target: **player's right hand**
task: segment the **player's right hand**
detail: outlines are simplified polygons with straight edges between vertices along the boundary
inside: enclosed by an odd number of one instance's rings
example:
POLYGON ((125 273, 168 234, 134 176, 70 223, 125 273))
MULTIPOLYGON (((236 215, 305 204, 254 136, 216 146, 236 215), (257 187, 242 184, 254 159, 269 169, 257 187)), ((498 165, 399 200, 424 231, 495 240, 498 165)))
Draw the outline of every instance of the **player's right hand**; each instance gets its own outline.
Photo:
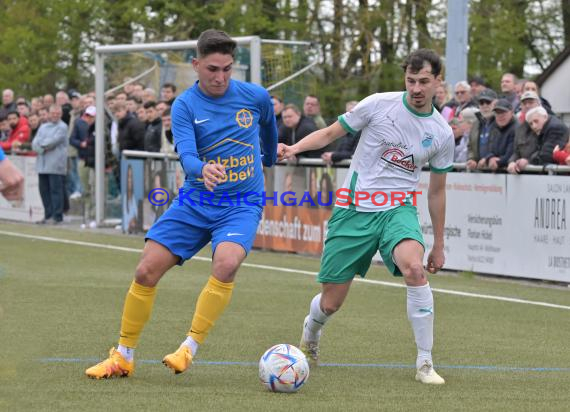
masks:
POLYGON ((224 180, 226 175, 225 168, 223 165, 217 163, 209 164, 204 165, 202 169, 202 175, 206 189, 213 192, 217 184, 224 180))
POLYGON ((279 143, 278 146, 277 151, 278 161, 287 160, 294 160, 296 159, 294 151, 292 148, 292 146, 288 146, 282 143, 279 143))

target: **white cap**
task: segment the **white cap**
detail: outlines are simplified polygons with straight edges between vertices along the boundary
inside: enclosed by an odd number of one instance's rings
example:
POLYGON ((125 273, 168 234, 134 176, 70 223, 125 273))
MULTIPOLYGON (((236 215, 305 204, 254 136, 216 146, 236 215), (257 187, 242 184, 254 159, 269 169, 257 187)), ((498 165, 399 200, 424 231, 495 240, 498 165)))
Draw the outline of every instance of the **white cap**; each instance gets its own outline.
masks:
POLYGON ((96 107, 94 106, 88 106, 85 110, 85 114, 90 115, 88 116, 95 117, 96 115, 96 107))

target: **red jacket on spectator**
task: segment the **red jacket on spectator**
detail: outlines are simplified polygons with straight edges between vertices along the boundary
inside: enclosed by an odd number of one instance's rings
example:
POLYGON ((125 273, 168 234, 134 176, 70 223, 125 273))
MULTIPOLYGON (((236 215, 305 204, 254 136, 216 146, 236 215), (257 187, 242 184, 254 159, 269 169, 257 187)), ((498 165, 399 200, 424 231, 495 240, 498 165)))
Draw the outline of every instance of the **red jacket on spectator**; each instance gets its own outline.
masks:
POLYGON ((566 147, 560 150, 556 151, 553 152, 553 158, 555 162, 562 165, 566 165, 566 161, 570 156, 570 141, 566 146, 566 147))
POLYGON ((11 151, 12 146, 14 142, 18 141, 21 143, 27 142, 30 138, 31 130, 27 118, 23 116, 21 116, 15 129, 12 130, 7 140, 0 143, 3 150, 7 151, 11 151))

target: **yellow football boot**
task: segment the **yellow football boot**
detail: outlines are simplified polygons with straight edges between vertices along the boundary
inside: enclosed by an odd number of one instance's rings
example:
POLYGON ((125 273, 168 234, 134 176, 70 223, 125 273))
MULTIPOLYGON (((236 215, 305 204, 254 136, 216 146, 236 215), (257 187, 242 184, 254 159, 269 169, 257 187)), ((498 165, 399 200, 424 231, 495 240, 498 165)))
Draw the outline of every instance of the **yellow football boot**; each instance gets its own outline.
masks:
POLYGON ((169 368, 173 370, 175 374, 181 373, 187 370, 190 366, 192 362, 192 354, 190 349, 187 345, 182 344, 175 352, 164 357, 162 363, 169 368))
POLYGON ((105 379, 113 377, 127 377, 132 375, 134 371, 134 361, 127 362, 117 349, 111 347, 109 354, 109 358, 87 369, 85 372, 88 377, 96 379, 105 379))

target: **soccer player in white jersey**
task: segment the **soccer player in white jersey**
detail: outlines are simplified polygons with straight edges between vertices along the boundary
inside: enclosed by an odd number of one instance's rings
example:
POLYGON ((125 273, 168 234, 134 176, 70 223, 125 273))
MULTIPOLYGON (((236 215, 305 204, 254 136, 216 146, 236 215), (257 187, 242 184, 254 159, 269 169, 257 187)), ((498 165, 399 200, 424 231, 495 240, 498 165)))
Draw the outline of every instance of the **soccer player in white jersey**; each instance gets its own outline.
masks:
POLYGON ((415 192, 424 163, 429 162, 431 170, 428 197, 429 210, 434 231, 434 244, 427 260, 427 270, 433 274, 444 266, 444 237, 446 172, 451 170, 454 152, 454 140, 452 130, 432 105, 432 99, 441 81, 442 60, 433 50, 421 49, 410 54, 403 63, 406 91, 374 94, 361 101, 353 110, 340 116, 334 124, 311 134, 292 146, 278 145, 279 159, 288 159, 302 152, 321 148, 349 132, 363 131, 342 189, 352 194, 350 200, 342 203, 337 202, 330 220, 318 280, 322 285, 322 291, 312 299, 309 315, 305 318, 300 346, 314 365, 318 360, 321 329, 332 315, 341 307, 355 275, 365 276, 373 256, 379 250, 384 262, 393 275, 403 277, 407 287, 407 313, 413 330, 418 351, 416 380, 426 384, 443 384, 444 380, 434 370, 432 358, 434 309, 433 297, 423 265, 424 243, 413 196, 409 194, 403 202, 399 202, 400 193, 415 192))

